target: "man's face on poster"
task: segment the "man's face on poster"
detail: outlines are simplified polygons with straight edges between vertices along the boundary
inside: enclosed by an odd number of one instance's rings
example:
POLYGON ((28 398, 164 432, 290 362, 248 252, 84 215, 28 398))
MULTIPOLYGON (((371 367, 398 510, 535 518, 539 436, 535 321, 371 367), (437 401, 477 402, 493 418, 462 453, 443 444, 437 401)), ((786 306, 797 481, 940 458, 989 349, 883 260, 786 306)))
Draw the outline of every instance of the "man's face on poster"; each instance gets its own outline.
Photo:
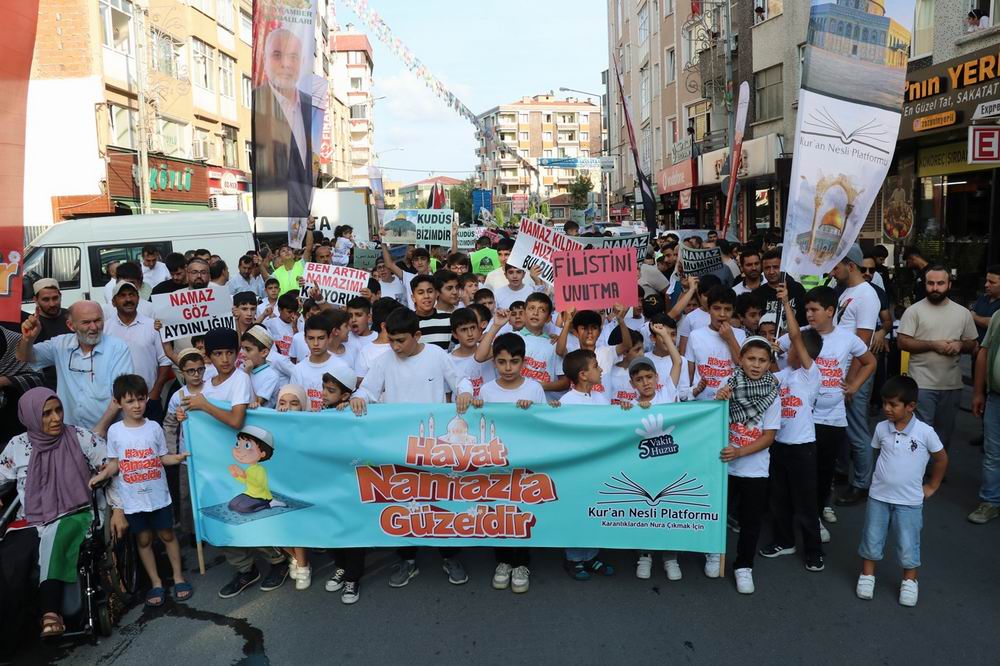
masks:
POLYGON ((278 30, 271 34, 267 41, 266 68, 267 77, 273 86, 284 94, 289 95, 293 94, 296 88, 300 73, 301 61, 301 44, 299 39, 292 33, 286 30, 278 30))

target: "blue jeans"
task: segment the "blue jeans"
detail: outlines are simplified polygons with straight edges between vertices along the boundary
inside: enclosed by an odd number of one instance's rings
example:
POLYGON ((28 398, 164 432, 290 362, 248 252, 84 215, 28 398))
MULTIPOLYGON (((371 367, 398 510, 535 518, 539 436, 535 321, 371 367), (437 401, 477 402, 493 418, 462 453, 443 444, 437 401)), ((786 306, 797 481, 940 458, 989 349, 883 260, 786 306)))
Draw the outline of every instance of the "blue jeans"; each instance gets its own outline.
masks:
POLYGON ((891 529, 896 544, 897 556, 902 569, 914 569, 920 567, 920 534, 922 526, 922 506, 910 506, 886 503, 869 497, 867 501, 866 514, 861 543, 858 552, 864 560, 879 561, 883 558, 883 553, 887 536, 891 529))
POLYGON ((1000 394, 992 393, 988 394, 984 417, 984 456, 982 466, 982 482, 979 494, 980 500, 996 506, 1000 506, 1000 394))
POLYGON ((576 563, 577 562, 585 562, 596 558, 599 553, 599 549, 571 548, 567 548, 565 551, 565 556, 568 561, 576 563))
POLYGON ((850 482, 851 486, 861 489, 867 489, 870 485, 874 467, 874 453, 871 446, 872 434, 869 426, 868 409, 874 378, 874 373, 860 388, 850 402, 846 403, 847 419, 847 435, 850 442, 853 465, 850 482))
POLYGON ((933 428, 941 440, 945 449, 949 448, 953 433, 962 389, 942 390, 925 389, 921 388, 919 392, 916 413, 917 418, 933 428))

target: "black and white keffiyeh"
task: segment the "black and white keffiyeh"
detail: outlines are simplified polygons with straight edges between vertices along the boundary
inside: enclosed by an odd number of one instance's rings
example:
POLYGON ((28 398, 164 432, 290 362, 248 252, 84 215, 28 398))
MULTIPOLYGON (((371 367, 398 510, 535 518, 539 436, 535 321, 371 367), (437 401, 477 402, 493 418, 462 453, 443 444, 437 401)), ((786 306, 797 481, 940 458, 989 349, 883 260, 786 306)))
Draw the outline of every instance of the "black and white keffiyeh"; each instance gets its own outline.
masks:
POLYGON ((759 379, 752 379, 738 366, 729 380, 728 385, 732 391, 729 404, 730 422, 747 424, 756 421, 771 405, 778 396, 778 383, 771 372, 767 372, 759 379))

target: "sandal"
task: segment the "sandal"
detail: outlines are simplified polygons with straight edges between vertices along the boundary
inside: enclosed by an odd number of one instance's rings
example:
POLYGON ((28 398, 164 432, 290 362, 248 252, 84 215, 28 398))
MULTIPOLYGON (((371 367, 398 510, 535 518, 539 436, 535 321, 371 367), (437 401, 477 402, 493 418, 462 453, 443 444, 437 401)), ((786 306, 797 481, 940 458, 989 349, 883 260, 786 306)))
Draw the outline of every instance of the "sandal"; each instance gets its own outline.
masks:
POLYGON ((595 574, 600 574, 606 576, 610 576, 614 574, 615 570, 613 566, 599 559, 595 558, 585 563, 586 568, 591 572, 595 574))
POLYGON ((586 581, 590 579, 591 575, 584 562, 574 562, 567 560, 564 563, 564 567, 572 579, 579 581, 586 581))
POLYGON ((193 588, 191 584, 187 582, 182 582, 180 583, 176 583, 174 587, 174 596, 176 600, 181 602, 189 600, 193 595, 193 588))
POLYGON ((149 607, 158 607, 163 605, 165 600, 165 591, 163 587, 153 587, 147 593, 145 599, 145 605, 149 607))
POLYGON ((49 612, 42 615, 42 628, 40 636, 43 638, 59 636, 65 633, 66 629, 63 620, 60 615, 54 612, 49 612))

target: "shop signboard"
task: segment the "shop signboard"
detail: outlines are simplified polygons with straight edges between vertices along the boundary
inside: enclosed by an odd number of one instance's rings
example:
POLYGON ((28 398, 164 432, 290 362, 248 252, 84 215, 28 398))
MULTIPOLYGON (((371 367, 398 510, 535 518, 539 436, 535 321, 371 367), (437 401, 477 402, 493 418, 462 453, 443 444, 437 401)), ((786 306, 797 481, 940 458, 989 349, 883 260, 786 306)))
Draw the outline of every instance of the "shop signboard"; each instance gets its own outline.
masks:
POLYGON ((1000 163, 1000 126, 990 125, 986 126, 970 126, 968 137, 968 164, 991 164, 1000 163))
MULTIPOLYGON (((770 134, 763 137, 743 142, 742 147, 742 153, 738 173, 738 179, 751 178, 773 174, 775 160, 781 153, 780 142, 776 134, 770 134)), ((723 177, 723 166, 729 163, 729 149, 725 148, 704 154, 699 158, 698 185, 705 185, 721 184, 723 177)))
POLYGON ((683 190, 689 190, 696 185, 696 164, 692 159, 663 168, 656 174, 657 187, 658 193, 661 195, 683 190))
POLYGON ((969 54, 912 72, 907 80, 899 137, 900 140, 968 125, 970 119, 988 117, 1000 113, 1000 47, 994 45, 969 54))
POLYGON ((922 178, 936 176, 946 176, 992 168, 986 164, 971 164, 967 162, 968 149, 967 142, 962 141, 923 149, 917 151, 917 177, 922 178))

